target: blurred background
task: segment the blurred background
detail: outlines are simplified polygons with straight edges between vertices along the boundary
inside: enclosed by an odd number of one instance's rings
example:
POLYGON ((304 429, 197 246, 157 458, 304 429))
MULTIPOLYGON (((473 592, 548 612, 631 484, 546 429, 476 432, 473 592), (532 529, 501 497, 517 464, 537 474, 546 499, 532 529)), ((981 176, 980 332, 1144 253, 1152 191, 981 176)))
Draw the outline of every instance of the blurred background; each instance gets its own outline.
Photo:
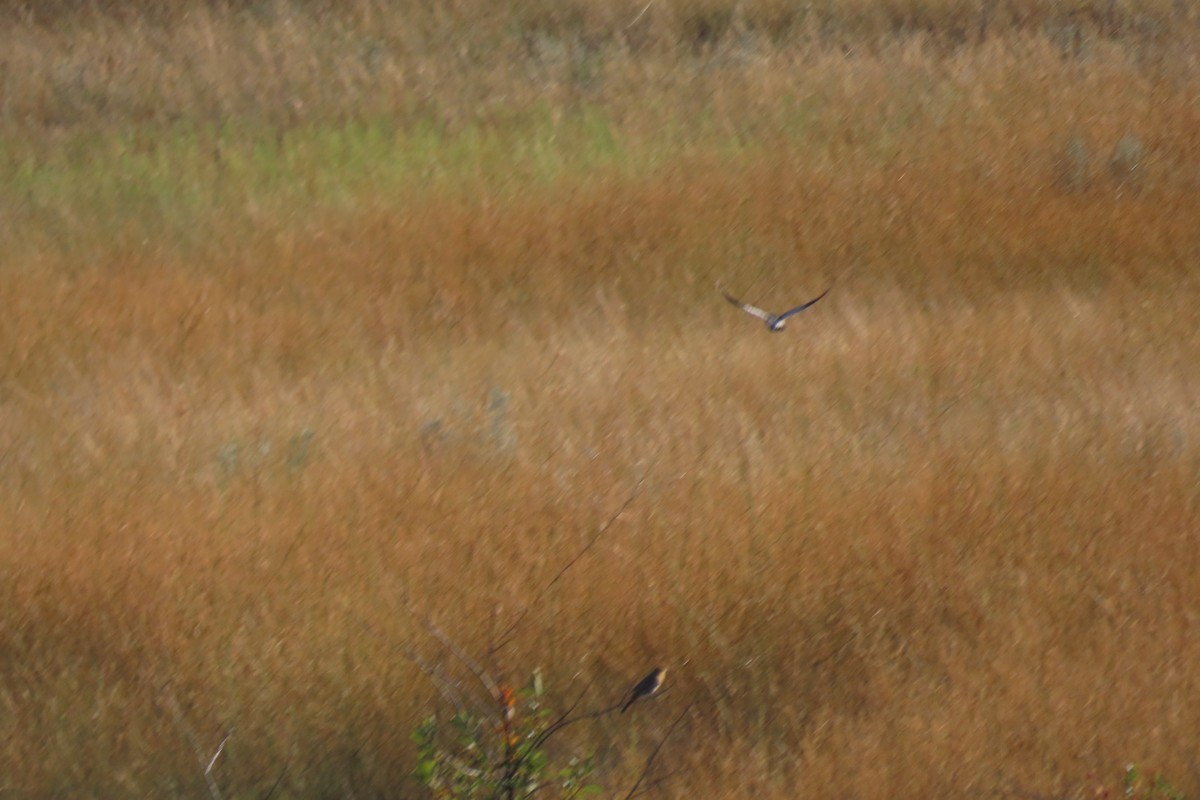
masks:
POLYGON ((655 664, 671 667, 662 693, 624 713, 582 722, 554 737, 550 758, 594 754, 594 782, 623 797, 642 774, 659 797, 1190 797, 1200 793, 1200 522, 1199 307, 1200 10, 1178 0, 592 0, 0 3, 0 795, 422 797, 410 734, 427 717, 450 718, 445 683, 474 688, 472 672, 434 629, 508 687, 540 677, 547 709, 610 707, 655 664), (832 289, 778 335, 728 305, 716 287, 776 313, 832 289))

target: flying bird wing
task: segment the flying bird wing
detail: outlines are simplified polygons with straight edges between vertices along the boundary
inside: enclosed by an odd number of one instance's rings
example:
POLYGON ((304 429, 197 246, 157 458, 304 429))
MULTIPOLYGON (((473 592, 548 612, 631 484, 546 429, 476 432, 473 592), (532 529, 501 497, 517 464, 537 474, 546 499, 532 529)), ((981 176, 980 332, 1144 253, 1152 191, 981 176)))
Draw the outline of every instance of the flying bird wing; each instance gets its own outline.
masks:
POLYGON ((783 320, 793 315, 800 313, 814 304, 824 297, 832 287, 828 288, 817 297, 801 305, 791 309, 779 315, 779 319, 783 320))
POLYGON ((769 321, 772 317, 770 313, 751 305, 742 302, 738 299, 732 296, 727 292, 722 290, 723 295, 727 301, 736 306, 745 312, 765 321, 769 321))

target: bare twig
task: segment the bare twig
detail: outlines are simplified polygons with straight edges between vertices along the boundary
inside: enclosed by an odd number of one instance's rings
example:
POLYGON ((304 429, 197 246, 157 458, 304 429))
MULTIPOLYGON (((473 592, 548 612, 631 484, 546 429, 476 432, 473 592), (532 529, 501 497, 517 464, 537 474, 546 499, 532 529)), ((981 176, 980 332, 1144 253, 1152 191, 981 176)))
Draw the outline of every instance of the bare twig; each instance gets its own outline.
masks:
POLYGON ((217 760, 220 756, 226 744, 236 728, 236 726, 230 728, 225 737, 223 738, 215 752, 205 769, 205 774, 208 775, 212 770, 217 760))
POLYGON ((557 362, 562 353, 562 349, 561 348, 557 350, 547 366, 543 371, 536 382, 536 385, 542 385, 543 381, 553 367, 557 362))
POLYGON ((626 29, 632 28, 646 13, 654 3, 654 0, 649 0, 640 12, 626 25, 626 29))
POLYGON ((686 771, 681 768, 660 775, 653 780, 645 783, 638 796, 650 793, 655 788, 665 783, 671 778, 686 771))
POLYGON ((509 643, 513 634, 532 610, 578 561, 592 549, 599 540, 625 512, 638 496, 649 473, 648 469, 634 486, 630 494, 614 514, 605 521, 572 559, 565 564, 545 586, 537 593, 533 599, 509 626, 501 633, 499 641, 490 648, 489 655, 493 655, 509 643))
POLYGON ((624 800, 631 800, 639 795, 638 790, 665 743, 670 737, 674 730, 691 708, 694 703, 689 703, 670 725, 663 737, 647 758, 642 771, 638 778, 625 796, 624 800))
POLYGON ((287 772, 288 767, 286 763, 283 768, 267 793, 261 800, 270 800, 281 783, 287 772))
POLYGON ((411 648, 392 642, 374 629, 371 625, 361 618, 354 616, 361 626, 372 635, 391 646, 402 654, 426 676, 446 701, 457 711, 461 712, 469 707, 487 717, 496 718, 496 712, 489 707, 473 701, 459 686, 434 665, 423 658, 411 648))
MULTIPOLYGON (((216 755, 207 762, 194 731, 188 722, 176 697, 169 685, 164 685, 160 691, 165 702, 171 712, 177 727, 188 742, 196 757, 204 778, 209 794, 213 800, 221 800, 221 794, 219 788, 211 774, 211 768, 216 759, 216 755)), ((216 754, 219 755, 225 744, 223 740, 216 754)))
POLYGON ((207 308, 200 307, 206 299, 204 295, 200 295, 192 306, 184 316, 183 321, 191 316, 191 322, 187 322, 175 343, 173 357, 179 359, 185 345, 200 324, 207 312, 207 308))
POLYGON ((406 598, 405 605, 409 612, 425 629, 448 649, 475 677, 487 691, 494 701, 499 701, 501 697, 500 689, 496 682, 484 668, 466 654, 464 650, 460 647, 431 620, 421 616, 406 598))
POLYGON ((549 725, 534 739, 533 744, 534 748, 540 748, 548 739, 561 730, 577 722, 596 718, 607 712, 594 712, 574 718, 569 717, 577 707, 594 681, 589 681, 581 691, 576 699, 554 722, 549 725))

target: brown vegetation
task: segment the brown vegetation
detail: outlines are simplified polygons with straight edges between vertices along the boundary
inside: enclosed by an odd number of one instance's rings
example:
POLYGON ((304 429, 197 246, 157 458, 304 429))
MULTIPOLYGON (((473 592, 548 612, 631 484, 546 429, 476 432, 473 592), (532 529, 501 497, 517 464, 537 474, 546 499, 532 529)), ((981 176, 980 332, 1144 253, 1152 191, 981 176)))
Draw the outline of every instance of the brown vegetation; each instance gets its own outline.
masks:
POLYGON ((799 19, 781 2, 449 3, 430 11, 365 0, 341 10, 318 4, 46 6, 36 15, 3 10, 0 251, 0 792, 167 795, 206 791, 189 734, 209 752, 236 725, 213 775, 233 796, 342 794, 412 796, 410 730, 443 702, 400 647, 438 659, 439 647, 405 609, 410 603, 481 657, 515 618, 536 603, 492 664, 511 682, 543 669, 551 694, 608 706, 655 662, 671 665, 669 684, 654 701, 563 738, 598 753, 602 783, 626 787, 675 712, 696 703, 660 758, 670 797, 1090 797, 1138 761, 1199 792, 1200 420, 1197 411, 1200 126, 1196 11, 1173 3, 1083 2, 1069 15, 1052 2, 835 2, 799 19), (716 281, 769 308, 835 289, 776 337, 723 303, 716 281), (630 507, 548 593, 546 586, 630 496, 630 507))

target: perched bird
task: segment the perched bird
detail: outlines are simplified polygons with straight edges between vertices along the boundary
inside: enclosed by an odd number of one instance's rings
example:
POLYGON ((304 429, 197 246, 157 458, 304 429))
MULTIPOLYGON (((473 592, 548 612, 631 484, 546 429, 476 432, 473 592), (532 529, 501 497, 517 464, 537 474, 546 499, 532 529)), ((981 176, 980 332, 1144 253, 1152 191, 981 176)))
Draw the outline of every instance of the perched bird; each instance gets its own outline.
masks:
POLYGON ((763 320, 770 332, 778 332, 783 329, 788 318, 805 310, 823 298, 830 289, 828 288, 815 298, 803 304, 777 315, 772 314, 760 308, 744 303, 722 289, 722 293, 727 301, 749 314, 763 320))
POLYGON ((622 714, 637 700, 651 696, 658 691, 662 684, 666 673, 666 668, 656 667, 647 675, 631 690, 629 698, 621 708, 622 714))

